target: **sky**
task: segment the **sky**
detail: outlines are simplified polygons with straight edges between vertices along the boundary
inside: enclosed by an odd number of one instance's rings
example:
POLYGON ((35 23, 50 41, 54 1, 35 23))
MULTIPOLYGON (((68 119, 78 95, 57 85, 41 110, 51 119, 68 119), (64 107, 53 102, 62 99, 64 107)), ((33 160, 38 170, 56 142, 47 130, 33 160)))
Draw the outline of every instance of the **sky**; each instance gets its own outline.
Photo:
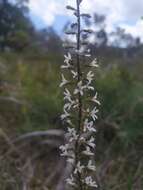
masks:
MULTIPOLYGON (((131 33, 134 37, 139 37, 143 40, 143 21, 141 18, 143 15, 143 0, 83 0, 81 7, 82 12, 87 13, 91 13, 89 14, 93 15, 93 13, 104 14, 106 17, 106 29, 109 33, 114 30, 117 26, 118 27, 124 28, 127 33, 131 33)), ((75 2, 75 0, 29 0, 29 2, 30 14, 33 21, 38 28, 46 27, 48 26, 52 26, 60 33, 62 33, 62 29, 66 22, 73 18, 72 16, 66 8, 65 9, 66 5, 70 5, 74 6, 75 2)))

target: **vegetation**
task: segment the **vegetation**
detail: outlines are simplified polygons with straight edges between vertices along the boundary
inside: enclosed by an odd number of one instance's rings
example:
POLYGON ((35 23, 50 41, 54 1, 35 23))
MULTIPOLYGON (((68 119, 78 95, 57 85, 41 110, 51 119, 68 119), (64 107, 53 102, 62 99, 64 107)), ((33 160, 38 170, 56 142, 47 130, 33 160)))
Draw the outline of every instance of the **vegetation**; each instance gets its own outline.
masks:
MULTIPOLYGON (((51 29, 47 29, 48 32, 38 31, 32 29, 35 35, 31 35, 28 27, 24 25, 19 30, 16 26, 14 33, 18 39, 17 31, 23 32, 30 37, 30 42, 23 45, 21 40, 20 46, 22 47, 19 53, 19 39, 14 43, 10 43, 7 37, 0 43, 0 47, 4 44, 10 48, 1 48, 0 57, 0 148, 0 188, 3 190, 20 190, 26 188, 25 184, 29 183, 29 189, 34 190, 38 189, 45 190, 46 188, 47 179, 51 181, 50 189, 54 189, 54 186, 60 177, 61 169, 59 165, 59 173, 52 178, 51 174, 55 165, 59 159, 57 151, 57 147, 53 147, 39 144, 41 137, 19 141, 13 141, 16 139, 31 132, 64 129, 60 121, 59 117, 62 112, 62 106, 63 102, 62 95, 59 89, 60 73, 60 66, 63 62, 62 57, 62 41, 58 35, 51 29), (53 42, 54 38, 54 47, 49 45, 53 42), (55 47, 57 51, 55 55, 55 47)), ((122 36, 116 35, 116 43, 108 45, 108 38, 101 44, 94 43, 91 47, 93 56, 97 56, 100 61, 100 70, 96 73, 97 77, 95 84, 96 90, 99 92, 101 105, 100 112, 100 117, 97 126, 98 131, 97 136, 97 151, 96 155, 97 169, 97 179, 100 185, 100 189, 111 190, 142 190, 143 184, 143 152, 142 148, 143 138, 143 78, 142 74, 143 66, 142 60, 143 52, 143 45, 138 39, 130 38, 130 42, 125 48, 121 47, 120 41, 122 36)), ((3 40, 3 32, 0 20, 0 40, 3 40)), ((57 135, 54 141, 62 141, 62 138, 57 135)), ((126 45, 128 38, 123 38, 126 45)), ((42 141, 46 138, 42 136, 42 141)), ((25 23, 29 25, 29 21, 25 23)), ((10 41, 14 39, 10 37, 10 41)), ((50 137, 50 141, 54 137, 50 137)))

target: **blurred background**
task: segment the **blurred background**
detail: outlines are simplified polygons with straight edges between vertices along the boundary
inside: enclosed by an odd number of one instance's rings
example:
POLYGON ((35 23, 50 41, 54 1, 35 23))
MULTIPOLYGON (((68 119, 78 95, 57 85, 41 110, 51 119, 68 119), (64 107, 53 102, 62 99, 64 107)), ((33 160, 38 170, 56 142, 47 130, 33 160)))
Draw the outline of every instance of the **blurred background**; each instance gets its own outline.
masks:
MULTIPOLYGON (((65 37, 64 32, 68 27, 73 16, 64 9, 68 2, 74 5, 74 1, 57 0, 0 0, 0 190, 37 190, 56 189, 55 184, 58 184, 61 169, 66 164, 62 161, 56 174, 52 171, 59 158, 58 146, 63 140, 63 134, 59 131, 64 129, 59 117, 62 112, 63 101, 62 93, 59 87, 60 79, 60 67, 63 62, 63 57, 65 50, 63 47, 63 42, 73 42, 73 40, 65 37), (55 141, 58 145, 49 145, 45 136, 50 135, 51 142, 55 141), (48 129, 51 133, 47 134, 48 129)), ((90 46, 93 57, 97 57, 100 67, 96 74, 95 87, 99 93, 101 103, 99 119, 96 125, 98 130, 96 137, 97 141, 96 157, 97 173, 97 177, 101 189, 110 190, 143 190, 143 73, 143 23, 142 19, 143 7, 143 1, 137 2, 133 0, 133 2, 120 0, 112 2, 111 0, 104 1, 92 0, 85 0, 82 6, 83 10, 93 16, 91 20, 84 20, 84 25, 91 28, 95 31, 90 40, 90 46)))

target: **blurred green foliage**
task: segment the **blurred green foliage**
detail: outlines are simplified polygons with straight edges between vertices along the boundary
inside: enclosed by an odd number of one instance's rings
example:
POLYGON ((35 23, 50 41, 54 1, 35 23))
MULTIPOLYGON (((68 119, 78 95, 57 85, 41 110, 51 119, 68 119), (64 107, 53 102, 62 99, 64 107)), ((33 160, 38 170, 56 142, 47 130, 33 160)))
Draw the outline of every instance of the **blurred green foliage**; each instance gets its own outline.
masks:
MULTIPOLYGON (((0 72, 1 88, 5 88, 0 91, 1 96, 13 97, 18 100, 22 102, 21 107, 21 112, 17 113, 21 115, 22 121, 20 125, 17 130, 20 131, 26 131, 40 129, 47 129, 50 127, 59 127, 59 116, 62 111, 62 96, 61 92, 59 88, 60 78, 60 64, 55 64, 51 57, 47 57, 40 59, 31 58, 31 57, 18 56, 15 54, 8 53, 1 56, 0 63, 0 67, 2 68, 0 72)), ((109 63, 106 67, 104 63, 103 65, 97 73, 97 79, 95 83, 95 86, 99 94, 102 104, 100 110, 100 120, 107 120, 112 123, 113 122, 117 123, 119 130, 119 134, 128 141, 138 138, 139 134, 143 134, 143 126, 142 128, 143 120, 142 114, 143 112, 143 85, 142 81, 138 77, 138 73, 136 73, 138 65, 133 66, 135 67, 134 72, 130 71, 130 67, 123 66, 116 64, 111 64, 109 69, 109 63)))
MULTIPOLYGON (((96 73, 95 87, 99 93, 101 104, 99 116, 99 119, 96 125, 98 130, 97 139, 97 156, 96 156, 99 173, 103 170, 103 174, 101 176, 103 189, 117 189, 121 189, 120 184, 123 190, 134 189, 136 176, 139 176, 137 184, 142 186, 143 182, 142 163, 143 150, 142 152, 143 126, 143 90, 142 73, 140 69, 142 65, 141 61, 131 67, 130 65, 118 64, 123 61, 114 57, 114 63, 110 57, 110 63, 106 62, 106 59, 102 59, 99 70, 96 73), (103 164, 104 169, 99 167, 103 164)), ((62 60, 61 56, 38 56, 27 54, 18 55, 13 53, 1 53, 0 58, 0 125, 4 132, 11 138, 29 132, 54 128, 64 129, 59 118, 63 108, 63 101, 62 92, 59 87, 60 79, 60 67, 62 60)))

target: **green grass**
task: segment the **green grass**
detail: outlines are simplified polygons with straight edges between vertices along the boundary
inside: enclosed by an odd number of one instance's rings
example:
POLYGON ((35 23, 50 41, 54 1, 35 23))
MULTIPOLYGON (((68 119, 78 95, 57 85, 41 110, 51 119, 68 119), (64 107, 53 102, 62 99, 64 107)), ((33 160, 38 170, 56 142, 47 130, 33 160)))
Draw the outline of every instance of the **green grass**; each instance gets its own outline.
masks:
MULTIPOLYGON (((143 174, 142 165, 140 165, 143 154, 142 148, 143 138, 143 83, 139 74, 140 65, 135 66, 134 71, 127 67, 111 64, 109 68, 104 62, 97 74, 97 79, 95 83, 95 87, 99 93, 101 104, 99 116, 99 120, 97 124, 98 131, 97 138, 97 162, 101 167, 104 162, 109 161, 107 164, 108 169, 105 173, 102 184, 104 190, 134 190, 135 180, 138 176, 138 186, 142 185, 143 174)), ((9 102, 1 103, 0 110, 0 124, 3 130, 11 137, 28 132, 40 130, 46 130, 52 128, 62 128, 59 117, 62 112, 63 100, 62 93, 59 88, 60 78, 60 59, 52 56, 48 57, 35 57, 12 54, 2 54, 0 58, 1 67, 0 72, 0 80, 6 82, 0 93, 0 97, 13 97, 21 104, 17 104, 9 102)), ((114 62, 119 61, 114 58, 114 62)))

